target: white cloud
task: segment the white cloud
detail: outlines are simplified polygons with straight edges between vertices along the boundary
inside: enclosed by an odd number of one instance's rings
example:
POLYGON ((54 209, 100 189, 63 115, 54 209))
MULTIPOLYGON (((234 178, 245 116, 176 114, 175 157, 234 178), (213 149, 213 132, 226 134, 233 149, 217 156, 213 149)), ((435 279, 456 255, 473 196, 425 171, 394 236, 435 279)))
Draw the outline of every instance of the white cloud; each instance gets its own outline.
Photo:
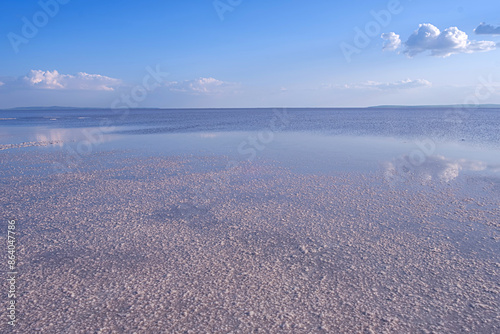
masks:
POLYGON ((422 79, 410 80, 412 79, 401 80, 401 81, 386 83, 381 82, 369 81, 363 83, 355 84, 347 84, 342 87, 344 88, 353 89, 361 89, 382 90, 391 90, 410 89, 424 87, 428 87, 432 86, 432 83, 426 80, 422 79))
MULTIPOLYGON (((406 48, 404 52, 408 57, 412 57, 418 54, 430 51, 430 56, 447 57, 453 54, 463 53, 484 52, 496 49, 496 43, 492 41, 478 41, 470 40, 467 34, 456 27, 451 27, 441 31, 433 25, 428 23, 424 24, 420 24, 418 29, 412 34, 404 44, 406 48)), ((393 33, 381 35, 390 37, 393 33)), ((387 43, 391 46, 390 41, 387 43)), ((381 38, 388 39, 383 37, 381 38)))
POLYGON ((384 43, 383 50, 394 51, 396 50, 400 47, 402 42, 401 43, 400 35, 393 33, 395 32, 391 32, 389 33, 385 33, 381 35, 382 39, 388 41, 384 43))
POLYGON ((170 91, 188 93, 198 95, 204 95, 217 94, 222 93, 228 89, 234 88, 236 84, 218 80, 210 77, 211 78, 200 78, 193 80, 187 80, 179 82, 167 82, 166 85, 170 91))
POLYGON ((500 26, 494 26, 483 22, 473 31, 477 34, 499 35, 500 35, 500 26))
POLYGON ((32 70, 23 78, 25 83, 34 88, 60 90, 64 89, 77 90, 96 90, 113 91, 115 87, 121 84, 120 80, 96 74, 90 74, 82 72, 75 75, 61 74, 57 70, 52 71, 32 70))
POLYGON ((4 85, 5 83, 0 81, 0 87, 4 85))

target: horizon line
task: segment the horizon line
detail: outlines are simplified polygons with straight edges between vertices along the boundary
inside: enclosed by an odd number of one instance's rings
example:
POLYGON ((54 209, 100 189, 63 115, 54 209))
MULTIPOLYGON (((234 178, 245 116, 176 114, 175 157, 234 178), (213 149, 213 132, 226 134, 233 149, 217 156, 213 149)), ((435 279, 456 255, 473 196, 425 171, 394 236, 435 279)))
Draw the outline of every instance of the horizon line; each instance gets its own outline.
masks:
POLYGON ((60 106, 36 106, 22 107, 0 108, 1 111, 14 110, 19 110, 54 109, 71 109, 80 110, 84 109, 103 110, 119 109, 138 110, 152 109, 161 110, 212 110, 245 109, 358 109, 381 108, 431 108, 435 107, 444 108, 448 107, 479 108, 500 108, 500 104, 438 104, 436 105, 377 105, 360 107, 362 106, 355 107, 351 106, 347 107, 340 106, 332 107, 309 107, 305 106, 293 107, 273 106, 263 107, 164 107, 122 108, 98 107, 82 107, 60 106))

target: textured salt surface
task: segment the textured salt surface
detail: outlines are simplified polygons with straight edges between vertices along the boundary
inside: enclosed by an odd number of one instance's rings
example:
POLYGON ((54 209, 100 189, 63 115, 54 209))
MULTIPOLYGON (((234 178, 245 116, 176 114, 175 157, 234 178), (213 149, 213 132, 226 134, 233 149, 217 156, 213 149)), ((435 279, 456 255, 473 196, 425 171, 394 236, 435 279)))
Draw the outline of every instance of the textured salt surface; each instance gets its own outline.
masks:
MULTIPOLYGON (((9 170, 4 172, 0 205, 9 216, 17 218, 22 235, 19 241, 18 333, 124 333, 230 333, 326 333, 345 332, 368 333, 499 333, 500 212, 498 196, 471 195, 466 185, 436 184, 415 189, 389 187, 380 174, 342 173, 329 175, 300 174, 271 163, 242 163, 236 168, 224 170, 227 157, 155 157, 127 158, 114 152, 95 153, 81 161, 80 172, 54 175, 48 170, 51 162, 60 159, 57 152, 16 152, 9 155, 9 170), (31 175, 30 168, 37 169, 37 175, 31 175)), ((0 331, 6 331, 6 324, 2 321, 0 331)))
POLYGON ((36 142, 23 142, 19 144, 10 144, 0 145, 0 150, 12 149, 19 148, 30 147, 47 146, 52 145, 61 144, 64 142, 62 141, 40 141, 36 142))

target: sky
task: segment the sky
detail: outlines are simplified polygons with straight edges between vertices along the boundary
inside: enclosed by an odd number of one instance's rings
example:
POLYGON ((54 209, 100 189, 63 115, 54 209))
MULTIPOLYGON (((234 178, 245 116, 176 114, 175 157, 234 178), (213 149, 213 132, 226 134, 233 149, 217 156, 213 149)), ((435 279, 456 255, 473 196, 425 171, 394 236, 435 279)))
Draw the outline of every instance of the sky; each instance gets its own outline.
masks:
POLYGON ((377 1, 336 1, 192 0, 188 1, 66 0, 2 0, 0 4, 0 108, 39 106, 171 108, 291 107, 361 107, 379 105, 481 104, 500 103, 500 4, 499 0, 451 1, 403 0, 377 1))

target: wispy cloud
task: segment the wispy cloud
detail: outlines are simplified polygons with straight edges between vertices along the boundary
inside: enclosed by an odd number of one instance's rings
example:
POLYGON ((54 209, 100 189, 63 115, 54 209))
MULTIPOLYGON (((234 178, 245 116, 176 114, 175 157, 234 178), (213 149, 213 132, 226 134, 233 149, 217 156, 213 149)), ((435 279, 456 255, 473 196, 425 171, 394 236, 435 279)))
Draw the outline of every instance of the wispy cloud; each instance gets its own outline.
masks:
POLYGON ((167 82, 166 85, 170 91, 179 92, 197 95, 205 95, 218 94, 223 93, 236 88, 237 84, 228 82, 221 81, 211 77, 209 78, 202 78, 204 77, 193 80, 187 80, 179 82, 174 81, 172 82, 167 82))
POLYGON ((61 90, 65 89, 72 90, 90 90, 113 91, 115 87, 119 86, 121 84, 121 80, 97 74, 90 74, 82 72, 75 74, 77 75, 61 74, 56 70, 52 71, 35 70, 31 70, 22 80, 25 85, 37 89, 46 89, 61 90))
MULTIPOLYGON (((447 57, 453 54, 464 53, 484 52, 496 49, 496 43, 492 41, 478 41, 470 40, 467 34, 456 27, 451 27, 441 31, 433 25, 428 23, 419 24, 419 28, 411 34, 405 44, 405 50, 402 52, 409 57, 413 57, 421 53, 430 52, 430 56, 447 57)), ((387 40, 393 33, 383 34, 381 37, 387 40)), ((392 47, 393 45, 389 39, 388 44, 392 47)))
POLYGON ((490 24, 487 24, 483 22, 473 31, 477 34, 494 35, 500 35, 500 26, 494 26, 490 24))
POLYGON ((432 83, 426 80, 422 79, 410 80, 412 79, 407 79, 395 82, 383 82, 369 81, 361 83, 353 84, 347 84, 341 87, 343 88, 352 89, 358 89, 381 90, 392 90, 411 89, 425 87, 431 87, 432 83))

